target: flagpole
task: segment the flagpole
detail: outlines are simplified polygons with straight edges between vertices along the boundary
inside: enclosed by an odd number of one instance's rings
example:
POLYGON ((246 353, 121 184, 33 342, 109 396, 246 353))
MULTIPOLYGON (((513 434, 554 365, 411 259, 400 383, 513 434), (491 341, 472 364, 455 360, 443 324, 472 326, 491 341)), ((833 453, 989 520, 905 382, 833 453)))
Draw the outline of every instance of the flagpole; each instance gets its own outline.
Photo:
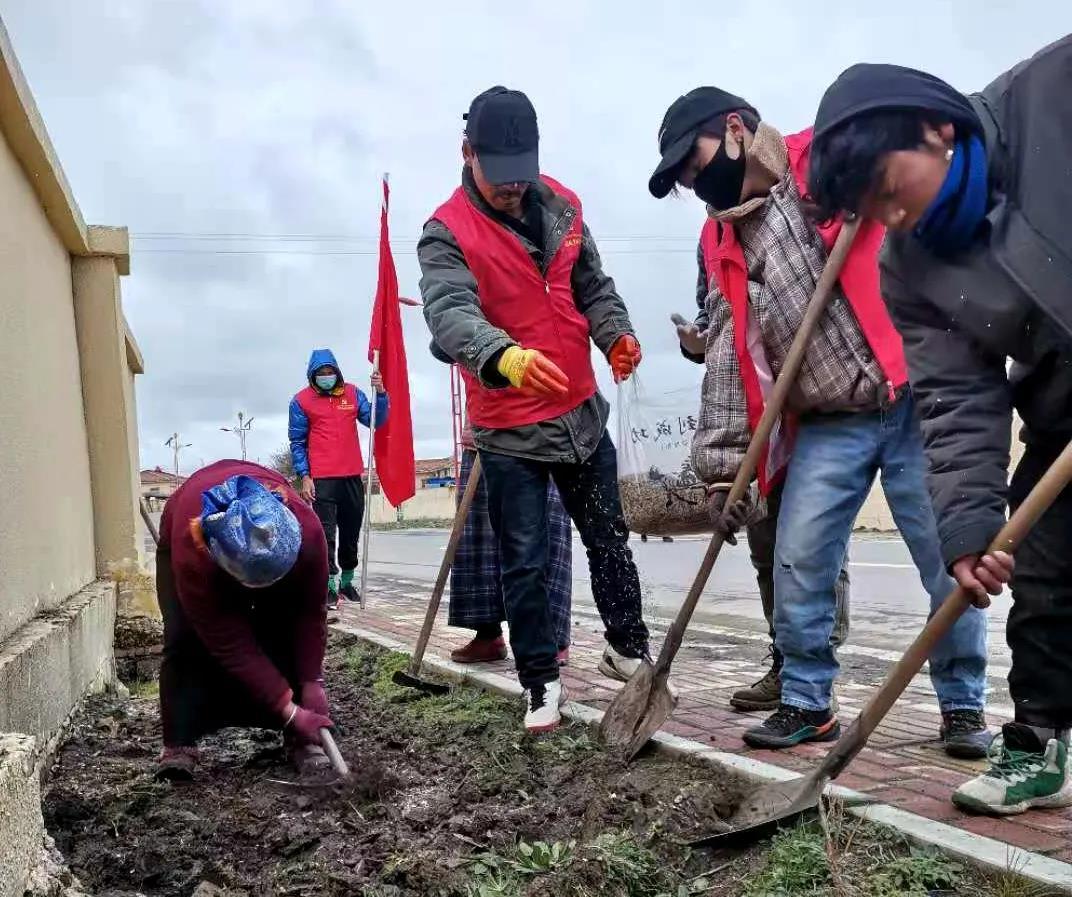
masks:
MULTIPOLYGON (((366 523, 363 533, 363 546, 361 568, 360 608, 365 609, 368 567, 369 536, 372 526, 372 486, 375 468, 375 435, 377 420, 377 411, 379 394, 375 386, 372 386, 373 398, 371 405, 368 451, 368 461, 365 504, 366 512, 366 523)), ((373 376, 379 373, 379 363, 380 349, 375 349, 373 363, 373 376)))

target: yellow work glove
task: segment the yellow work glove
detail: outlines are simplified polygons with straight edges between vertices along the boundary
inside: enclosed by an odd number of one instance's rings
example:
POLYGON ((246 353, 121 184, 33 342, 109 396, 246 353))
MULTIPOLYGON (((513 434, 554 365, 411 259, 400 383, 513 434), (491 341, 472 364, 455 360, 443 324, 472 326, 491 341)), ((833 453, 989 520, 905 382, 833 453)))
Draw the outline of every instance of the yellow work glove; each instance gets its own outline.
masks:
POLYGON ((539 395, 567 395, 569 388, 569 379, 562 370, 538 350, 528 349, 515 345, 506 349, 498 360, 497 369, 510 383, 513 387, 539 395))

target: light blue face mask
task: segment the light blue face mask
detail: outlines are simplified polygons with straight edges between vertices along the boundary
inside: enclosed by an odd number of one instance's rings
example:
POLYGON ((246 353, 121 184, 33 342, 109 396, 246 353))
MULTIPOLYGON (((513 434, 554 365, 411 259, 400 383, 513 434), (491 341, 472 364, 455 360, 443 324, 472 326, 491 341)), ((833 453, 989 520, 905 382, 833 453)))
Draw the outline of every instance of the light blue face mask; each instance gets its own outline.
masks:
POLYGON ((327 375, 319 375, 315 376, 315 382, 318 388, 326 392, 332 390, 335 386, 337 381, 337 377, 334 373, 327 375))

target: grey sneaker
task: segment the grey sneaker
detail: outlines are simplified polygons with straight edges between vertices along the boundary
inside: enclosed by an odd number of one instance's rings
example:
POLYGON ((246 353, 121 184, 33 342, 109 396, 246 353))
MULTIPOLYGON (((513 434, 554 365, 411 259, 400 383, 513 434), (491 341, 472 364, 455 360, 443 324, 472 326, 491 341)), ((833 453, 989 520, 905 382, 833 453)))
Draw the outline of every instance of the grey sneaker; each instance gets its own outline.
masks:
POLYGON ((962 759, 981 759, 987 757, 990 744, 993 736, 987 727, 985 716, 982 710, 961 709, 943 713, 940 735, 945 751, 949 756, 962 759))
POLYGON ((730 697, 730 705, 735 709, 743 712, 777 710, 780 704, 781 690, 780 672, 782 665, 782 659, 780 653, 772 647, 770 651, 771 667, 762 678, 748 687, 737 691, 730 697))

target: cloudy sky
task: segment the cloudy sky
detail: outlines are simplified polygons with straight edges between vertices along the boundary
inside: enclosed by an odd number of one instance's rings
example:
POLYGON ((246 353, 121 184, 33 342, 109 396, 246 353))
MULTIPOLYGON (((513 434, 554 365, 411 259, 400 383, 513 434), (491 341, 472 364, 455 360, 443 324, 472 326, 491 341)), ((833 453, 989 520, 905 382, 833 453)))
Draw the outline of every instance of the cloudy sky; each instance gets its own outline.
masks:
MULTIPOLYGON (((459 181, 461 116, 472 96, 496 82, 527 91, 540 115, 542 167, 578 192, 606 263, 628 305, 646 353, 641 379, 649 390, 678 389, 698 382, 700 370, 679 358, 668 314, 691 314, 695 279, 694 249, 703 209, 692 197, 656 202, 646 192, 660 118, 671 100, 697 85, 714 84, 744 96, 783 133, 808 126, 823 90, 842 69, 857 61, 890 61, 930 70, 965 90, 976 89, 1046 43, 1072 30, 1072 3, 1036 0, 1028 5, 1001 0, 901 0, 895 3, 712 3, 586 2, 558 3, 211 0, 0 0, 0 10, 87 222, 128 226, 134 236, 132 275, 123 281, 125 310, 146 358, 138 393, 143 465, 171 464, 164 440, 176 429, 192 447, 183 455, 183 470, 237 453, 237 438, 221 431, 239 410, 255 417, 249 456, 264 459, 284 443, 287 401, 302 384, 310 349, 333 346, 349 379, 367 384, 368 318, 375 287, 379 175, 391 171, 393 240, 402 293, 416 296, 419 273, 413 249, 423 221, 459 181)), ((446 455, 450 447, 448 374, 427 352, 427 331, 418 309, 404 309, 418 456, 446 455)))

